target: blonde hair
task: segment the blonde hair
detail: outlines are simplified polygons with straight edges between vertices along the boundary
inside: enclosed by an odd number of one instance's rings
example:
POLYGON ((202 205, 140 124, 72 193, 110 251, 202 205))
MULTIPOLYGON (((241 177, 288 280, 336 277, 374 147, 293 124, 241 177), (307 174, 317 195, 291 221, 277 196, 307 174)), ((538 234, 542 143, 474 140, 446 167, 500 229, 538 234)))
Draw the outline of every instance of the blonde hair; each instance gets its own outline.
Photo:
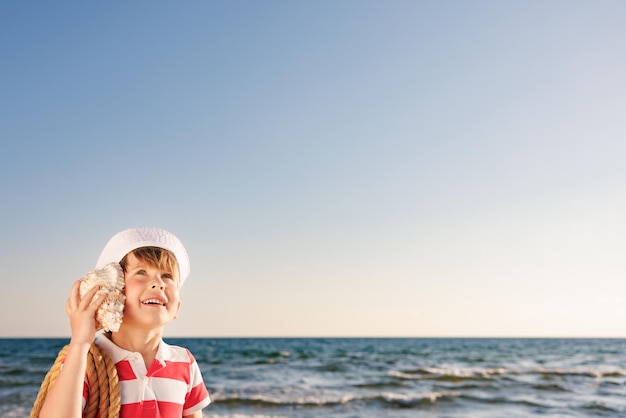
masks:
POLYGON ((167 271, 173 274, 178 278, 180 284, 179 266, 175 256, 168 250, 158 247, 141 247, 132 251, 123 257, 120 264, 124 272, 126 272, 127 260, 128 254, 132 253, 138 260, 145 262, 150 266, 162 270, 167 271))

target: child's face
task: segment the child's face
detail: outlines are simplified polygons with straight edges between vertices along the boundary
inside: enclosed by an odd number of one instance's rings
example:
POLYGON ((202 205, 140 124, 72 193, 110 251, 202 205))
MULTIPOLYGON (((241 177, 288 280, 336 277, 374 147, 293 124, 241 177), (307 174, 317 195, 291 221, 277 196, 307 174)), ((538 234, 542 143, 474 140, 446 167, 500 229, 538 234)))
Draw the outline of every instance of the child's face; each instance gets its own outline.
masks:
POLYGON ((151 328, 162 327, 176 317, 180 306, 180 300, 178 272, 173 272, 160 269, 149 264, 130 253, 127 257, 125 277, 125 292, 126 298, 123 324, 139 326, 145 328, 151 328))

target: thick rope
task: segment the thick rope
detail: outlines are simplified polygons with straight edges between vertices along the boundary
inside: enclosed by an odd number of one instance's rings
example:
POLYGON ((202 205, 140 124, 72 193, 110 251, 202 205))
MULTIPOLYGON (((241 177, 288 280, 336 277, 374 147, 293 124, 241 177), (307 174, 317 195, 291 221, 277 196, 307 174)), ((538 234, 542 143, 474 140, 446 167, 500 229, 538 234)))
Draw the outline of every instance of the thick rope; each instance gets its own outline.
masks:
MULTIPOLYGON (((118 418, 121 406, 120 385, 115 365, 104 349, 103 351, 93 342, 87 356, 87 379, 89 388, 88 401, 83 414, 84 418, 118 418)), ((53 365, 46 375, 42 384, 29 418, 38 418, 47 394, 54 384, 58 376, 70 345, 66 345, 59 353, 53 365)))

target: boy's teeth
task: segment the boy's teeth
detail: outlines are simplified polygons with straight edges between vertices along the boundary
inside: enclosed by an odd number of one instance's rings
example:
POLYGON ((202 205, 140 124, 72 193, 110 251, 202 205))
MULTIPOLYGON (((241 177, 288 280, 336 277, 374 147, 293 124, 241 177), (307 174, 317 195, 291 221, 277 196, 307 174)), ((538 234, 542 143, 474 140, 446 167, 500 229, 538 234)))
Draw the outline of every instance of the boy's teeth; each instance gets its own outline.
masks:
POLYGON ((155 304, 162 305, 164 304, 160 301, 155 299, 151 299, 143 302, 143 304, 155 304))

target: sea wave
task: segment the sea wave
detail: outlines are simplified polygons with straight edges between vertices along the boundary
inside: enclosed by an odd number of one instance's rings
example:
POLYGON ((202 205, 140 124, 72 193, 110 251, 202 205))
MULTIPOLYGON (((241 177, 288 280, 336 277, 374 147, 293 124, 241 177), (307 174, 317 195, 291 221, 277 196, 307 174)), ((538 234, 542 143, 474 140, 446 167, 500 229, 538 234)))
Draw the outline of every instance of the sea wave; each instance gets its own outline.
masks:
POLYGON ((503 375, 507 373, 506 369, 502 368, 481 369, 448 368, 424 367, 413 370, 395 371, 393 370, 388 372, 388 375, 399 379, 410 380, 420 380, 424 379, 433 380, 450 380, 455 381, 483 379, 487 379, 495 375, 503 375))
POLYGON ((500 404, 503 405, 517 405, 534 408, 545 409, 551 408, 550 402, 543 402, 539 399, 517 398, 513 396, 491 395, 462 394, 460 398, 474 402, 496 405, 500 404))
POLYGON ((619 410, 619 409, 611 407, 603 403, 597 402, 594 402, 586 404, 581 408, 583 409, 590 412, 599 412, 603 413, 612 412, 623 412, 619 410))
POLYGON ((24 406, 20 406, 8 405, 4 406, 0 405, 0 415, 4 418, 21 418, 29 416, 33 405, 24 406))
POLYGON ((548 368, 526 369, 488 368, 483 369, 469 368, 455 368, 421 367, 423 368, 404 370, 391 370, 386 374, 391 377, 402 380, 429 380, 452 381, 479 380, 491 379, 495 377, 510 375, 537 375, 545 378, 556 377, 566 377, 570 376, 587 377, 596 379, 616 377, 626 377, 626 369, 616 369, 610 370, 594 368, 548 368))
POLYGON ((259 407, 281 407, 288 406, 311 407, 330 407, 338 405, 344 405, 353 402, 379 402, 390 406, 403 407, 413 407, 428 404, 433 404, 440 401, 449 400, 460 396, 459 392, 441 392, 407 393, 382 392, 368 395, 321 396, 281 397, 277 396, 261 395, 254 395, 244 396, 235 394, 226 396, 221 395, 215 396, 213 400, 216 405, 243 406, 245 405, 259 407))
POLYGON ((315 396, 285 397, 266 395, 234 395, 215 395, 213 398, 213 404, 240 405, 248 405, 260 407, 293 406, 329 406, 345 404, 352 401, 354 397, 349 395, 336 397, 330 396, 315 396))
POLYGON ((433 404, 439 401, 450 400, 460 396, 460 393, 456 392, 429 392, 425 393, 410 394, 396 393, 383 393, 371 399, 382 400, 386 403, 395 406, 406 407, 410 407, 428 404, 433 404))
POLYGON ((576 376, 596 378, 596 379, 608 377, 622 377, 626 376, 626 370, 622 369, 609 370, 605 370, 590 368, 543 368, 536 371, 539 374, 547 376, 576 376))

